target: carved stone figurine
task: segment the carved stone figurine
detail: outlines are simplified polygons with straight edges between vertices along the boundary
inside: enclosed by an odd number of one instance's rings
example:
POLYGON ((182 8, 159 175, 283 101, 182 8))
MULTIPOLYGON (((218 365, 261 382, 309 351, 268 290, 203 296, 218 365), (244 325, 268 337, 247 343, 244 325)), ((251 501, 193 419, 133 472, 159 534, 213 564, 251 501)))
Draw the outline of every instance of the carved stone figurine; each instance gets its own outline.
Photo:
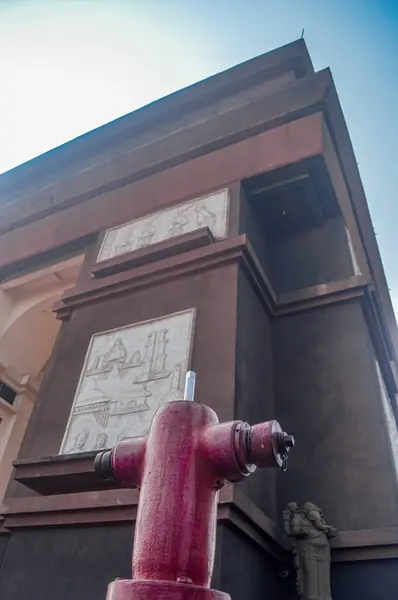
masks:
POLYGON ((78 452, 82 452, 84 449, 85 445, 88 440, 89 435, 89 431, 88 430, 84 430, 79 432, 76 436, 72 451, 78 452))
POLYGON ((188 222, 188 219, 185 213, 187 211, 179 211, 174 218, 168 227, 168 232, 167 237, 173 237, 181 235, 184 233, 184 228, 188 222))
POLYGON ((97 435, 96 441, 94 446, 94 450, 101 449, 103 449, 107 447, 108 439, 108 437, 106 433, 102 432, 97 435))
POLYGON ((306 502, 300 509, 296 503, 290 503, 283 513, 285 534, 293 539, 293 554, 296 573, 296 586, 299 597, 303 600, 332 600, 330 584, 330 553, 329 538, 337 536, 337 530, 326 523, 321 510, 312 503, 306 502))

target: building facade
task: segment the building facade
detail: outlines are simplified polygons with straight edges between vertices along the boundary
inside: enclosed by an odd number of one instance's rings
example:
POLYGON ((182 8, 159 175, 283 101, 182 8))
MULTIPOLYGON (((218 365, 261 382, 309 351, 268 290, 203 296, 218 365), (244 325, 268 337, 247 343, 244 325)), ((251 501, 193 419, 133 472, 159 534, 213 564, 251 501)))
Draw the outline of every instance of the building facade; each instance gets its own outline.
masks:
POLYGON ((214 587, 231 593, 233 599, 296 598, 289 541, 283 536, 282 511, 290 501, 317 503, 340 535, 332 541, 332 588, 334 600, 395 598, 398 587, 398 543, 397 326, 351 142, 329 69, 315 72, 302 39, 250 61, 151 104, 0 176, 0 497, 0 597, 4 600, 32 600, 50 595, 56 600, 105 597, 107 584, 116 577, 129 577, 132 540, 138 493, 101 482, 93 470, 93 455, 124 437, 145 433, 159 404, 181 398, 185 371, 192 367, 197 373, 196 399, 214 408, 221 420, 242 419, 252 423, 275 418, 298 439, 287 473, 260 471, 246 481, 223 489, 220 495, 214 587))

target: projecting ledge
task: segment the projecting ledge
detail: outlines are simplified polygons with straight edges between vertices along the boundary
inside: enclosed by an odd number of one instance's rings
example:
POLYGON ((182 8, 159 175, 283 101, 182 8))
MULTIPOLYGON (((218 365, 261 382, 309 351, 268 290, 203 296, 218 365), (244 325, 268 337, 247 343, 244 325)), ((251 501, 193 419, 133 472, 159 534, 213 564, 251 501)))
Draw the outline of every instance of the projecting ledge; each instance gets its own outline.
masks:
POLYGON ((28 488, 41 495, 52 494, 65 494, 101 490, 117 487, 111 482, 107 482, 101 479, 94 470, 94 460, 95 452, 85 452, 78 454, 60 455, 34 459, 21 459, 14 461, 14 479, 28 488))
MULTIPOLYGON (((57 526, 88 525, 98 523, 135 522, 139 495, 138 490, 124 489, 99 490, 74 493, 38 496, 26 498, 6 498, 0 506, 0 519, 4 518, 3 531, 23 528, 57 526)), ((268 517, 246 496, 233 484, 222 489, 220 493, 217 518, 229 526, 235 528, 280 561, 291 562, 291 551, 290 540, 283 536, 276 524, 268 517)), ((338 532, 339 536, 331 542, 333 562, 376 560, 398 557, 398 527, 338 532)), ((79 458, 82 472, 92 457, 87 453, 79 458)), ((56 462, 60 463, 64 457, 59 457, 56 462)))
POLYGON ((175 238, 167 239, 149 246, 107 259, 96 263, 92 269, 92 277, 98 279, 129 270, 129 269, 170 257, 206 246, 215 242, 213 235, 208 226, 179 236, 175 238))

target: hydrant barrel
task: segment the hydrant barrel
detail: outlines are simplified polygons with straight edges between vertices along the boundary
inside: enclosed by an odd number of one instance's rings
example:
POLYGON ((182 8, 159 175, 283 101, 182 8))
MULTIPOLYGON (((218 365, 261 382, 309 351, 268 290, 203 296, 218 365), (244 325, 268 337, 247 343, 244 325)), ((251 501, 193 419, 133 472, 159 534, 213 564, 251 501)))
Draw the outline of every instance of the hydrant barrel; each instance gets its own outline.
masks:
POLYGON ((214 556, 217 501, 217 489, 213 473, 198 451, 201 433, 206 428, 219 422, 216 413, 207 406, 194 402, 173 402, 161 407, 155 415, 147 441, 144 469, 140 492, 145 501, 140 502, 137 517, 133 558, 133 570, 135 579, 183 582, 209 587, 212 574, 214 556))

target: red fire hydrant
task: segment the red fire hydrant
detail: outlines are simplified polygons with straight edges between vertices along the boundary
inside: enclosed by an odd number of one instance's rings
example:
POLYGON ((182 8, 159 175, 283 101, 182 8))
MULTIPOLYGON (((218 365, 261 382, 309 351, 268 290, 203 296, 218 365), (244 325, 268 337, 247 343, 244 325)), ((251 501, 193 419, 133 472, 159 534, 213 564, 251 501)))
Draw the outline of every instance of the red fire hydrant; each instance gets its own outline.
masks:
POLYGON ((254 471, 256 467, 280 467, 285 465, 288 451, 294 444, 294 439, 283 432, 275 420, 252 426, 240 421, 219 423, 216 413, 209 407, 186 398, 193 398, 192 373, 188 373, 185 400, 172 402, 162 405, 154 416, 149 433, 143 437, 129 438, 118 443, 112 450, 101 452, 95 459, 96 470, 106 479, 113 479, 127 487, 138 487, 140 491, 132 564, 134 580, 115 579, 108 587, 107 600, 230 600, 228 594, 210 589, 215 550, 218 490, 227 482, 237 482, 254 471))

